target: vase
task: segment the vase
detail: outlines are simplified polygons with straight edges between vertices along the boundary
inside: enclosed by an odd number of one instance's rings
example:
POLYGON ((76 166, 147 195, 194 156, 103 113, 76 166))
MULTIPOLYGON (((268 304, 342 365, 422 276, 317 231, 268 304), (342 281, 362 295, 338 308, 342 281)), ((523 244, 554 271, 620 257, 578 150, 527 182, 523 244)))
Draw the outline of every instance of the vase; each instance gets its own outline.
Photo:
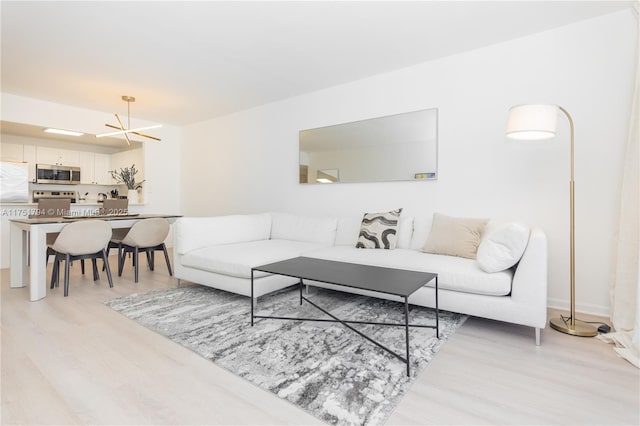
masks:
POLYGON ((133 189, 129 189, 128 192, 127 196, 129 204, 138 204, 139 202, 138 194, 137 190, 133 189))

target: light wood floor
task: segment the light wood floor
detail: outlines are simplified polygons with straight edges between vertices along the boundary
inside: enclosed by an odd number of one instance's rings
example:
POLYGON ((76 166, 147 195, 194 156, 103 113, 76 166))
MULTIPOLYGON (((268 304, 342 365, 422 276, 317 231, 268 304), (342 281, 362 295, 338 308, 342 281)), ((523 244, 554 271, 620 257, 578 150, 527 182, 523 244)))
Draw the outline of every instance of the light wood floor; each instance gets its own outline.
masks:
MULTIPOLYGON (((28 302, 28 288, 9 289, 8 270, 1 270, 1 378, 2 424, 108 424, 113 425, 176 424, 323 424, 298 408, 254 386, 184 348, 142 327, 103 305, 103 301, 123 295, 176 285, 160 261, 155 273, 141 269, 140 284, 134 284, 132 268, 128 265, 122 278, 115 280, 115 289, 108 289, 105 278, 96 285, 74 266, 69 298, 63 298, 62 288, 50 291, 44 300, 28 302)), ((422 372, 387 424, 574 424, 640 424, 640 371, 615 355, 611 347, 596 339, 571 337, 546 328, 542 334, 542 347, 535 347, 533 329, 471 317, 446 344, 430 365, 422 372)))

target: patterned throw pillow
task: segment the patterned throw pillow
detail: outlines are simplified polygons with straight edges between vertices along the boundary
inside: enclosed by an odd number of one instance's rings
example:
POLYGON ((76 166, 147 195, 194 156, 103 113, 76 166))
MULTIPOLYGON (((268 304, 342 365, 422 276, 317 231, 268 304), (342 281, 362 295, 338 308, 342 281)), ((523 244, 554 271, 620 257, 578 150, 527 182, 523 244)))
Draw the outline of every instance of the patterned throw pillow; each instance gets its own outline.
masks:
POLYGON ((382 213, 365 213, 362 220, 359 237, 356 248, 391 249, 395 249, 397 238, 397 231, 399 219, 402 208, 388 212, 382 213))

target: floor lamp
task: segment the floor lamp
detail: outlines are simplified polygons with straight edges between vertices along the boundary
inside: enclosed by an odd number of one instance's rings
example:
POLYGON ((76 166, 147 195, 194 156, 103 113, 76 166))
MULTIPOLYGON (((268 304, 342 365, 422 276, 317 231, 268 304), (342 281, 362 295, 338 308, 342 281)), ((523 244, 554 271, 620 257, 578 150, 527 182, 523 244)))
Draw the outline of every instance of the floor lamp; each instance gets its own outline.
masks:
POLYGON ((550 320, 550 326, 557 331, 576 336, 589 337, 597 335, 597 328, 591 324, 576 319, 575 314, 575 252, 574 189, 574 130, 573 121, 567 110, 557 105, 520 105, 510 108, 506 134, 507 138, 522 140, 536 140, 549 139, 555 137, 559 112, 562 112, 569 122, 571 139, 570 140, 571 161, 570 170, 570 318, 561 316, 550 320))

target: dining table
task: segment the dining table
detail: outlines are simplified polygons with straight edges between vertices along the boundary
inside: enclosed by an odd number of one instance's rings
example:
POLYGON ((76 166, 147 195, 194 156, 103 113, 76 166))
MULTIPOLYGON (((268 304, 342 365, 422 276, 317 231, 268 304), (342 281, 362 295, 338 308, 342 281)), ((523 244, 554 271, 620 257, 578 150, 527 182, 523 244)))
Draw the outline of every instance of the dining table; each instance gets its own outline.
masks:
POLYGON ((30 301, 35 301, 45 298, 47 294, 47 279, 46 275, 47 259, 47 254, 46 234, 51 233, 56 233, 61 231, 63 227, 69 223, 84 220, 98 219, 106 221, 114 229, 130 228, 137 222, 151 218, 166 218, 171 224, 182 215, 164 214, 144 214, 137 214, 95 215, 78 216, 18 218, 10 219, 10 288, 20 288, 29 285, 30 289, 30 301))

